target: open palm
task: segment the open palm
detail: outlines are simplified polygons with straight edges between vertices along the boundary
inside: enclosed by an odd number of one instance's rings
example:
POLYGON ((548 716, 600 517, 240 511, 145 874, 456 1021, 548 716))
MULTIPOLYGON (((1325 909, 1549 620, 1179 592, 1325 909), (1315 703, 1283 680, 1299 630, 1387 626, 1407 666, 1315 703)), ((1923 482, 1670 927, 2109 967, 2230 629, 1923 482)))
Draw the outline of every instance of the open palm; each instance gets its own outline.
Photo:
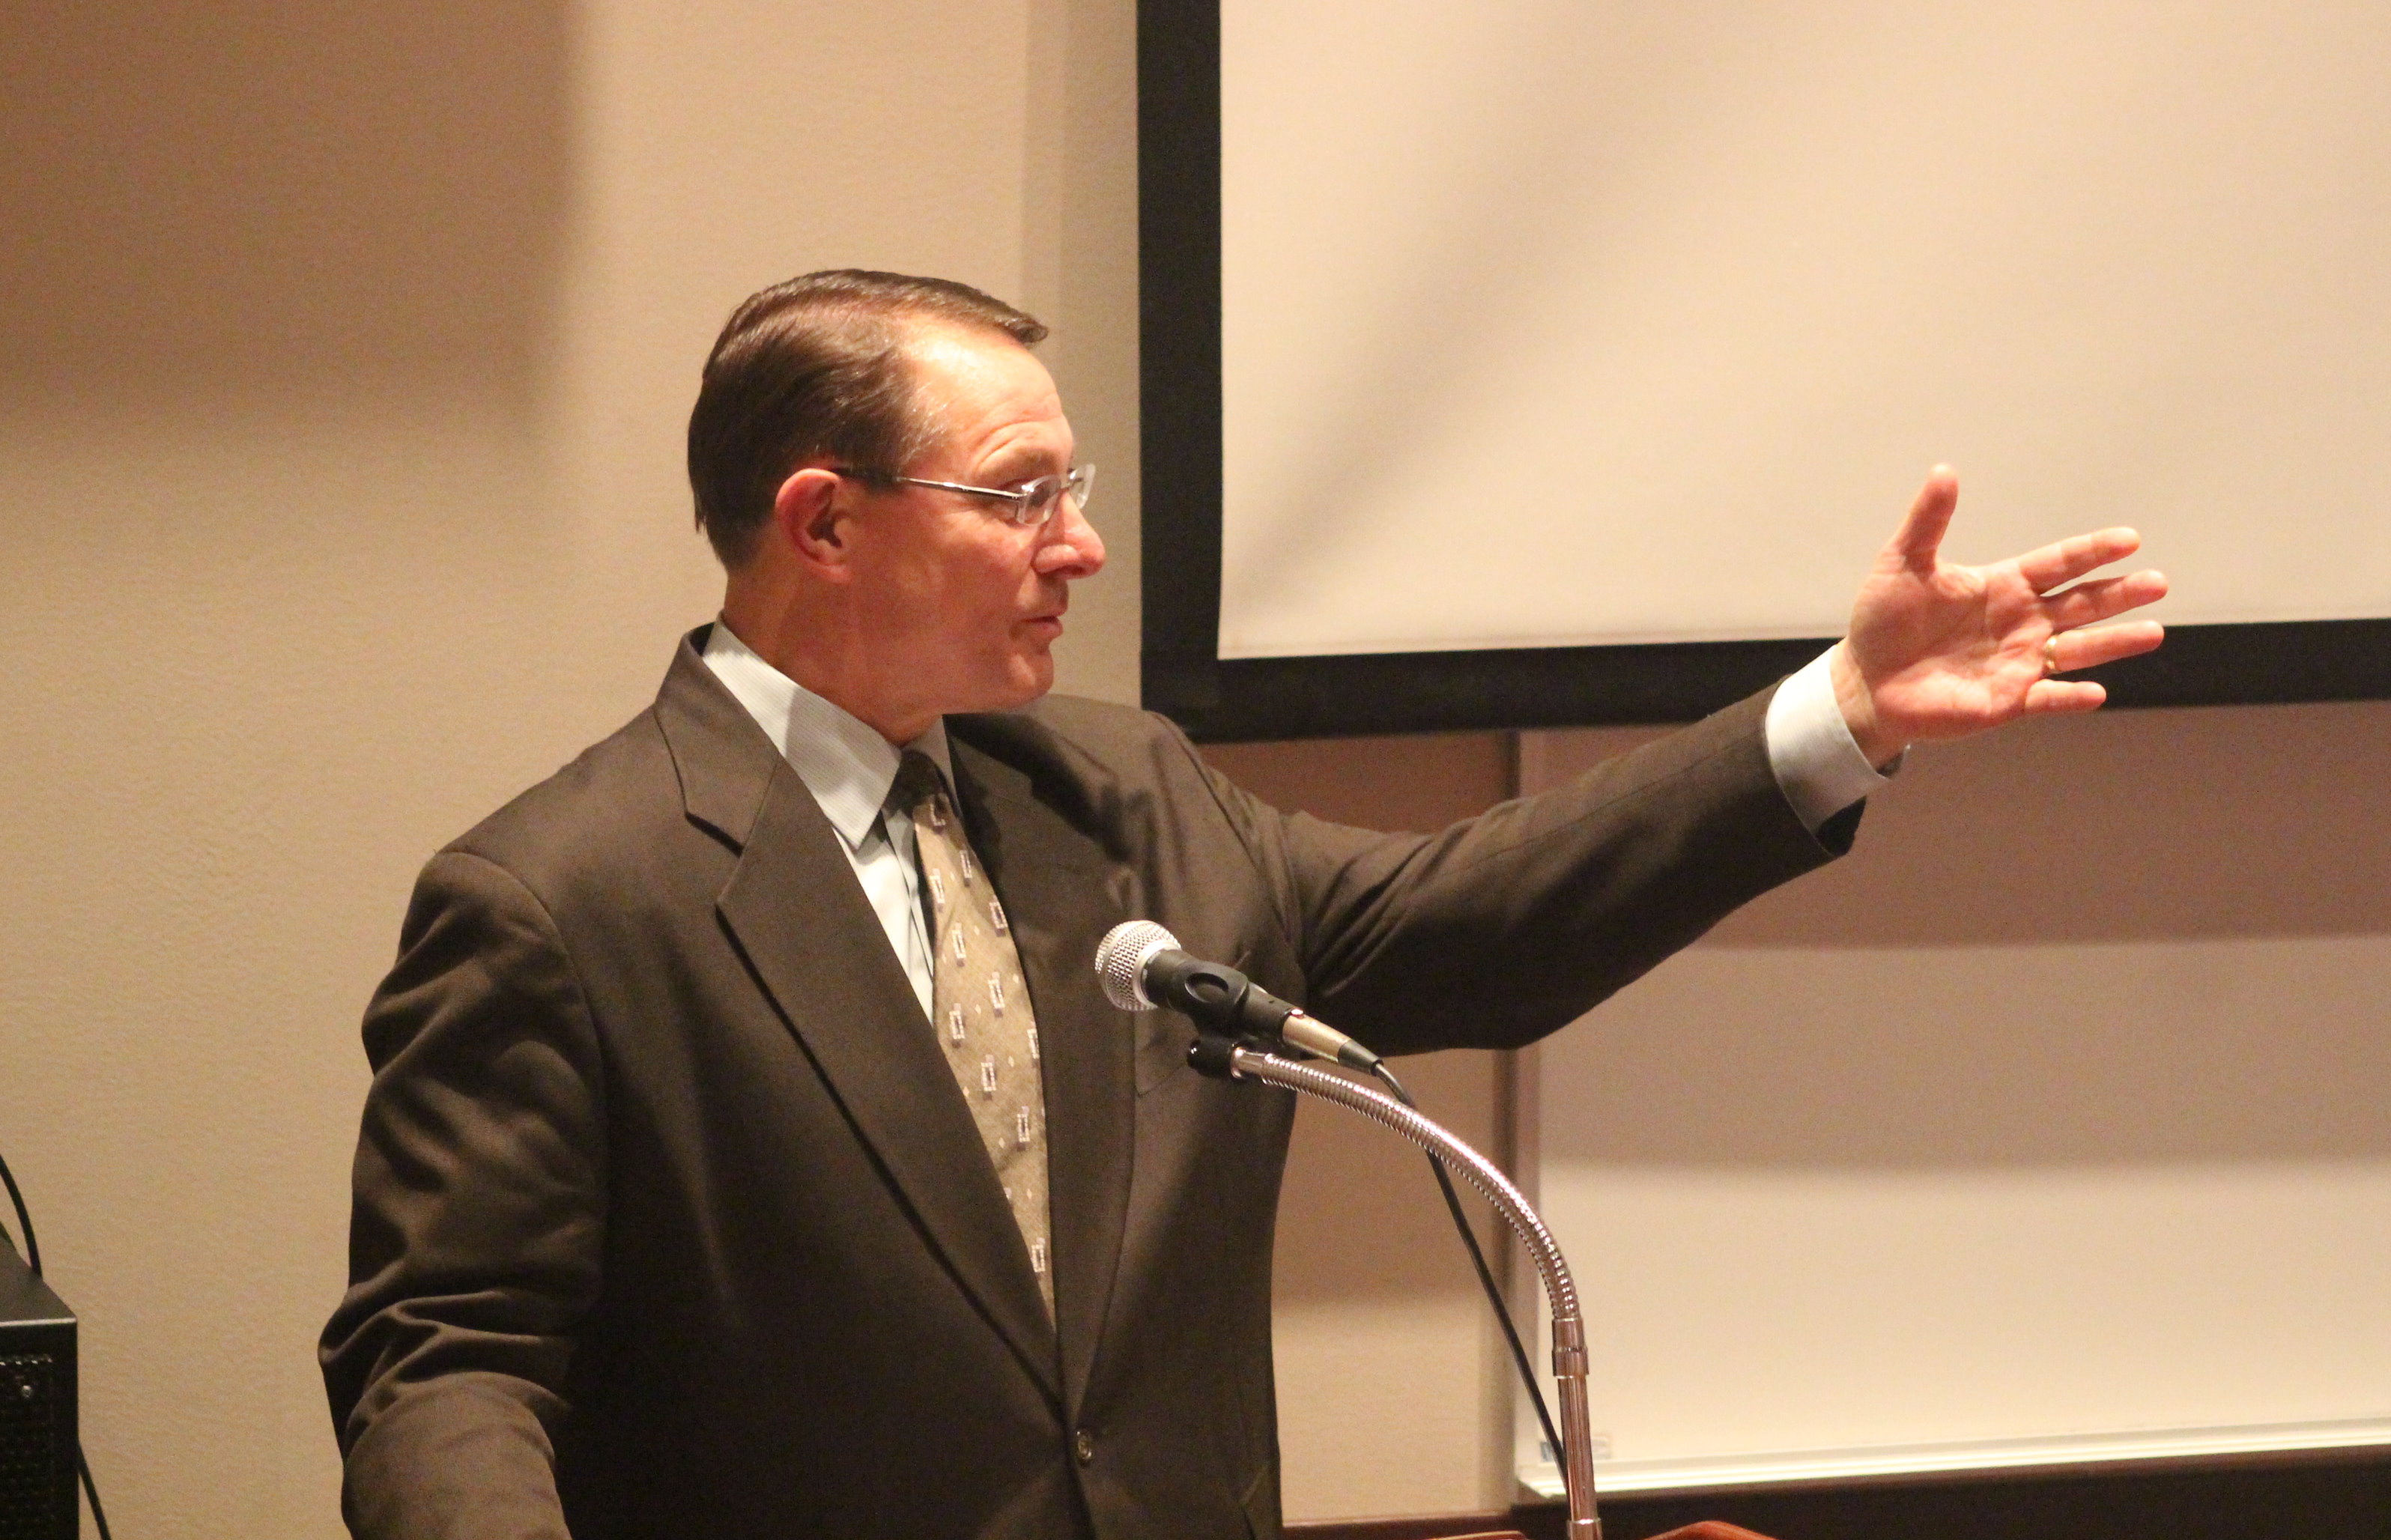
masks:
POLYGON ((2113 528, 2074 537, 2002 562, 1972 567, 1945 562, 1939 551, 1957 505, 1958 482, 1947 467, 1937 467, 1860 587, 1848 633, 1834 663, 1838 700, 1863 752, 1879 764, 1910 743, 1962 737, 2026 715, 2087 711, 2101 705, 2106 692, 2099 683, 2049 677, 2151 651, 2163 641, 2163 628, 2152 620, 2100 625, 2165 596, 2166 580, 2155 570, 2079 582, 2097 569, 2133 554, 2141 543, 2133 529, 2113 528))

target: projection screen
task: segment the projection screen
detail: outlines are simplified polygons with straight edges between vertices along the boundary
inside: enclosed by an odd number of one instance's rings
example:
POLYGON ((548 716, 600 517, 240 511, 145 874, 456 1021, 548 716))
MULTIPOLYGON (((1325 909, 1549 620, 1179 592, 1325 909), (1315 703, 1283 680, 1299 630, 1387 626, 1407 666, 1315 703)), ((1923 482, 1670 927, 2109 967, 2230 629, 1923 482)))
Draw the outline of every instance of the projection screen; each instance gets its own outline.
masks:
POLYGON ((1641 6, 1523 0, 1459 6, 1345 0, 1148 4, 1142 13, 1147 699, 1207 736, 1690 718, 1796 666, 1838 631, 1856 579, 1931 464, 1951 462, 1963 482, 1953 554, 1987 560, 2100 524, 2132 523, 2174 581, 2169 649, 2109 676, 2126 704, 2347 698, 2391 693, 2391 527, 2377 505, 2391 465, 2391 314, 2377 291, 2391 261, 2391 120, 2380 84, 2391 13, 2363 6, 2057 4, 1641 6))

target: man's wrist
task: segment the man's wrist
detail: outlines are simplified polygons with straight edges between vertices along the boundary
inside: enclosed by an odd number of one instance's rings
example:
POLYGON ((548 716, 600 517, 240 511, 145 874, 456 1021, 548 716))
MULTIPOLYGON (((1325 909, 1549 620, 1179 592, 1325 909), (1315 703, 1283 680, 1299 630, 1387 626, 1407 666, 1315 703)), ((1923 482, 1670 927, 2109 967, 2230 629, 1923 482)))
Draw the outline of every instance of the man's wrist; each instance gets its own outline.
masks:
POLYGON ((1887 779, 1868 762, 1848 727, 1832 678, 1833 651, 1823 653, 1784 681, 1769 703, 1764 730, 1769 766, 1781 792, 1803 825, 1816 834, 1830 818, 1881 787, 1887 779))
POLYGON ((1855 744, 1871 767, 1880 770, 1900 757, 1908 746, 1907 741, 1885 729, 1877 716, 1873 693, 1855 662, 1847 640, 1839 641, 1830 652, 1829 666, 1837 705, 1855 744))

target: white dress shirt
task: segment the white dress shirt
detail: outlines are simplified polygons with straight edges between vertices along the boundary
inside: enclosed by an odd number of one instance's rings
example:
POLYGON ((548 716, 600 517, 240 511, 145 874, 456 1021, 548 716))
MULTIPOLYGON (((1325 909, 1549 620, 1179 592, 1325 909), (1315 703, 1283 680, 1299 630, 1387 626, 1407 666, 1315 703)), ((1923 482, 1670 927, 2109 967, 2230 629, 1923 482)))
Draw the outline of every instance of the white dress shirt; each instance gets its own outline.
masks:
POLYGON ((1814 833, 1831 817, 1885 785, 1890 778, 1869 764, 1845 724, 1831 681, 1832 647, 1785 680, 1770 702, 1764 723, 1764 740, 1774 778, 1800 820, 1814 833))
MULTIPOLYGON (((934 975, 911 821, 882 816, 903 753, 859 719, 785 677, 718 622, 711 628, 703 660, 783 753, 838 835, 859 883, 904 966, 927 1020, 932 1010, 934 975)), ((1773 774, 1794 811, 1811 831, 1887 783, 1856 747, 1835 700, 1829 666, 1831 650, 1789 678, 1773 697, 1765 717, 1764 740, 1773 774)), ((907 747, 928 754, 952 784, 950 756, 942 720, 907 747)))
MULTIPOLYGON (((718 622, 713 626, 703 654, 704 661, 778 746, 815 798, 841 841, 859 883, 904 967, 927 1021, 934 1010, 931 940, 925 929, 911 820, 882 817, 903 752, 854 716, 785 677, 718 622)), ((928 754, 952 785, 950 757, 942 720, 907 746, 928 754)))

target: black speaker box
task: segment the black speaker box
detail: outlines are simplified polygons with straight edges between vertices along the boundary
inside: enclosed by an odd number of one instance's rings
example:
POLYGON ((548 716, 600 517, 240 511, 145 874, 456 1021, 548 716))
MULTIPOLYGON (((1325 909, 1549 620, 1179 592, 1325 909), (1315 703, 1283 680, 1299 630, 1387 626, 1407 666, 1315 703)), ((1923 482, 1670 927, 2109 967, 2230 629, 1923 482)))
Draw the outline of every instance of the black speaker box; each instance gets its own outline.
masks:
POLYGON ((76 1321, 56 1294, 32 1274, 4 1236, 0 1236, 0 1540, 76 1540, 80 1527, 76 1482, 77 1414, 76 1321))

